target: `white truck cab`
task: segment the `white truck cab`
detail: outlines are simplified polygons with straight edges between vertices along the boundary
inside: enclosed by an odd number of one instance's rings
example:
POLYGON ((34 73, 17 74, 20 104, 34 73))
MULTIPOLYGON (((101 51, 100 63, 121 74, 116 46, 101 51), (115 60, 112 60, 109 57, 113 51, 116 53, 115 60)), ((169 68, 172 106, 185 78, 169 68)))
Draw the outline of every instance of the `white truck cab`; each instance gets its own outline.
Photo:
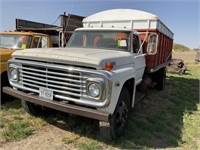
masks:
MULTIPOLYGON (((113 60, 111 59, 108 60, 113 64, 113 69, 114 71, 116 67, 122 66, 124 64, 132 64, 135 66, 131 66, 136 70, 135 73, 135 80, 136 84, 139 84, 142 80, 142 75, 143 77, 145 66, 146 68, 145 61, 145 54, 143 54, 143 52, 141 44, 141 40, 139 36, 137 31, 132 30, 128 29, 110 28, 80 28, 74 31, 74 33, 70 39, 67 46, 70 47, 77 47, 90 49, 96 49, 105 50, 100 53, 105 53, 101 56, 105 57, 106 53, 108 53, 112 56, 116 53, 120 52, 120 58, 121 56, 121 52, 126 52, 129 56, 131 58, 124 58, 130 61, 128 62, 127 62, 123 59, 119 59, 115 57, 113 57, 113 60), (106 49, 109 52, 105 52, 106 49)), ((104 64, 100 64, 105 67, 106 63, 105 61, 104 64)), ((106 68, 101 68, 104 69, 106 68)))

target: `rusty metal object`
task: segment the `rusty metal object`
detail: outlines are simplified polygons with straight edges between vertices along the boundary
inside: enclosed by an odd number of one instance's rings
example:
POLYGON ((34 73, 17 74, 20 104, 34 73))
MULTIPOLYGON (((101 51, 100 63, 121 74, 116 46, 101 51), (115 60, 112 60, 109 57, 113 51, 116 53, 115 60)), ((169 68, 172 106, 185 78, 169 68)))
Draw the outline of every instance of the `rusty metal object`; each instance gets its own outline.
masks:
POLYGON ((172 59, 172 60, 169 64, 167 68, 167 72, 172 73, 176 73, 180 75, 185 74, 187 70, 187 66, 185 65, 183 60, 181 59, 172 59))
POLYGON ((10 95, 25 101, 31 102, 36 104, 40 105, 57 110, 64 112, 73 114, 90 118, 102 121, 108 122, 109 120, 110 114, 105 112, 103 112, 93 109, 80 106, 69 104, 65 104, 52 100, 48 100, 41 98, 38 96, 32 95, 16 90, 9 87, 4 87, 3 90, 3 92, 10 95))
POLYGON ((200 51, 196 54, 195 59, 195 61, 198 62, 200 62, 200 51))

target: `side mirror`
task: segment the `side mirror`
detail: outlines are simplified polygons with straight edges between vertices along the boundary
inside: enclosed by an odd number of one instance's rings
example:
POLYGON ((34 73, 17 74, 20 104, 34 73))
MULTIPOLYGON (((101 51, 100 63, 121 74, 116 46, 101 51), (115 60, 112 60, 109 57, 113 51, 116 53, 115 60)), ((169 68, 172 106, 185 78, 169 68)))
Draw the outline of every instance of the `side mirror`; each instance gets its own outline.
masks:
POLYGON ((148 55, 155 55, 157 52, 158 38, 158 34, 156 33, 149 33, 148 40, 147 48, 146 51, 148 55))

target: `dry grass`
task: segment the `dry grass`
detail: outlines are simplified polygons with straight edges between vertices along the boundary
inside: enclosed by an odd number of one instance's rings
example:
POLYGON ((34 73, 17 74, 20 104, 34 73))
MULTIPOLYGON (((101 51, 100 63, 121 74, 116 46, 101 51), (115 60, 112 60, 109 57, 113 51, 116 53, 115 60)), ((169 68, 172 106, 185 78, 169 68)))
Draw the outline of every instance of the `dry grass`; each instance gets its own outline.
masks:
POLYGON ((175 50, 172 54, 172 58, 176 59, 180 59, 184 60, 184 62, 188 65, 198 64, 195 62, 196 51, 195 53, 195 51, 183 52, 175 52, 175 50))

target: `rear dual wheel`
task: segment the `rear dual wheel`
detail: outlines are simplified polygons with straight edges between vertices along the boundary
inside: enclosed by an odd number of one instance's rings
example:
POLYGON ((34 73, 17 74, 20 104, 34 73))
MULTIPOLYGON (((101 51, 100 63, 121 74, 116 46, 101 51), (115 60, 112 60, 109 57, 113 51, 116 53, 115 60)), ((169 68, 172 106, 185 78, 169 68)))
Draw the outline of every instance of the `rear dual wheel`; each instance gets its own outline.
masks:
POLYGON ((155 88, 159 90, 163 90, 166 82, 166 68, 162 68, 155 73, 156 81, 157 85, 156 83, 155 88))

